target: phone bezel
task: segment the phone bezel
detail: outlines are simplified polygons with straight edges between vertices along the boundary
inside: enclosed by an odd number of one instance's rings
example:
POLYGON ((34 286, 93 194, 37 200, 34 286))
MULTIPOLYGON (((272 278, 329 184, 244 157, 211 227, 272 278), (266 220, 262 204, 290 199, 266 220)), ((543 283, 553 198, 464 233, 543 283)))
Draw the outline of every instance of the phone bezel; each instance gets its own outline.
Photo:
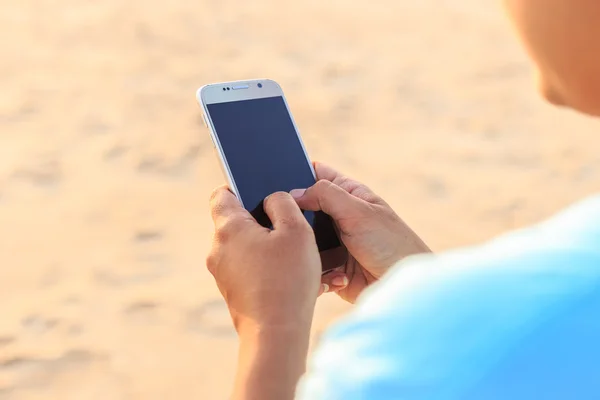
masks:
MULTIPOLYGON (((244 206, 242 199, 224 153, 223 149, 207 107, 210 104, 275 97, 282 97, 307 162, 316 181, 317 177, 313 166, 286 98, 280 85, 275 81, 268 79, 253 79, 247 80, 215 83, 206 85, 197 90, 196 95, 198 102, 202 108, 203 117, 208 129, 222 169, 230 189, 236 196, 240 202, 244 206), (234 90, 233 86, 243 86, 248 85, 248 88, 234 90)), ((320 252, 321 259, 324 274, 335 268, 343 266, 347 262, 348 254, 344 245, 340 239, 340 246, 320 252)))
POLYGON ((202 109, 204 118, 207 125, 222 168, 229 187, 243 205, 243 201, 240 194, 229 166, 212 120, 208 111, 208 105, 213 104, 274 97, 282 97, 288 113, 290 117, 298 139, 315 180, 317 179, 313 165, 309 157, 304 143, 300 135, 299 130, 281 86, 275 81, 268 79, 255 79, 249 80, 215 83, 206 85, 197 90, 197 99, 202 109), (228 90, 222 90, 230 87, 247 85, 248 89, 228 90), (262 84, 262 88, 258 88, 258 84, 262 84))

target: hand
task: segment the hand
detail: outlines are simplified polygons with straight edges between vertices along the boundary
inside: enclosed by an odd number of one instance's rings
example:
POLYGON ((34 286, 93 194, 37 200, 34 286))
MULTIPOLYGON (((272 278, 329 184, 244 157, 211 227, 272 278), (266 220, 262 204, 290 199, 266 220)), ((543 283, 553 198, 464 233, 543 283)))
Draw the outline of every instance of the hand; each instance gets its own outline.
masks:
POLYGON ((292 197, 286 193, 275 193, 264 200, 264 209, 273 224, 273 230, 262 227, 241 205, 235 196, 224 186, 214 192, 211 199, 211 209, 215 227, 214 241, 207 263, 227 304, 240 338, 239 354, 233 399, 290 400, 294 397, 295 386, 299 378, 304 372, 309 343, 310 328, 317 296, 321 285, 321 263, 313 231, 292 197))
POLYGON ((316 300, 320 287, 321 263, 313 231, 292 197, 286 193, 274 193, 264 200, 264 209, 273 224, 273 230, 262 227, 241 205, 235 196, 224 186, 215 190, 211 198, 211 211, 215 226, 215 231, 212 249, 207 260, 207 265, 228 305, 231 316, 238 331, 248 326, 255 330, 292 325, 306 324, 310 327, 316 300))
POLYGON ((321 163, 314 164, 318 182, 307 190, 295 189, 291 193, 301 209, 315 211, 321 210, 331 216, 339 230, 341 239, 349 251, 350 256, 345 266, 324 276, 323 281, 344 299, 353 303, 364 288, 380 278, 390 267, 403 258, 413 254, 431 252, 426 245, 404 222, 385 201, 364 185, 348 178, 331 168, 321 163))

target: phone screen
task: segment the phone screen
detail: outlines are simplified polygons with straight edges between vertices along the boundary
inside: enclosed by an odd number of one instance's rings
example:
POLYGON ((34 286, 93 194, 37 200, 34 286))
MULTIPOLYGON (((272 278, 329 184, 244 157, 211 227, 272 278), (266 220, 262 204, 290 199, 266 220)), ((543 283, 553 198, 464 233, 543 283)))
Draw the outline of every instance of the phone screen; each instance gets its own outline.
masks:
MULTIPOLYGON (((244 206, 262 226, 271 228, 271 222, 263 210, 263 201, 270 194, 280 191, 288 192, 293 189, 307 188, 315 184, 315 179, 282 96, 211 104, 206 105, 236 186, 244 206)), ((314 230, 319 250, 324 251, 339 247, 340 243, 330 217, 322 212, 302 211, 314 230)))

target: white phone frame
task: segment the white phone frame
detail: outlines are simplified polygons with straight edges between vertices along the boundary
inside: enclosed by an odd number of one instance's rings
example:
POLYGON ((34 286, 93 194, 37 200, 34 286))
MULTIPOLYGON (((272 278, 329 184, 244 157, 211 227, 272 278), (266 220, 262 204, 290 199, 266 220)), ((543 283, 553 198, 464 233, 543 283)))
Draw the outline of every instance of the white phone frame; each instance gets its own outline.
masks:
POLYGON ((269 79, 255 79, 249 80, 215 83, 206 85, 197 90, 196 98, 202 109, 204 121, 208 129, 222 169, 230 189, 244 206, 243 202, 225 155, 223 149, 207 107, 210 104, 275 97, 282 97, 308 164, 316 181, 316 174, 312 163, 309 157, 302 139, 300 133, 282 89, 278 83, 269 79))

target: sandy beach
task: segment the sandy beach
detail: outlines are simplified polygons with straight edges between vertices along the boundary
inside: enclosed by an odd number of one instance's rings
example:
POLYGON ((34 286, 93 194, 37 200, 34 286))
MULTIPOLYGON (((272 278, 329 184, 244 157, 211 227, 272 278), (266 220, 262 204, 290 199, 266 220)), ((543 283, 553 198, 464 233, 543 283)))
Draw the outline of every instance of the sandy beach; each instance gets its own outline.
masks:
MULTIPOLYGON (((0 400, 92 400, 227 399, 232 379, 238 342, 225 306, 204 264, 212 229, 207 207, 209 192, 223 180, 194 97, 196 88, 210 82, 264 77, 277 80, 284 89, 312 159, 328 163, 367 184, 383 196, 436 251, 478 243, 510 230, 541 221, 560 209, 600 189, 600 122, 544 104, 535 93, 535 77, 497 2, 489 0, 354 1, 190 0, 154 1, 0 0, 0 329, 0 400)), ((314 329, 315 336, 350 308, 331 294, 319 301, 314 329)))

